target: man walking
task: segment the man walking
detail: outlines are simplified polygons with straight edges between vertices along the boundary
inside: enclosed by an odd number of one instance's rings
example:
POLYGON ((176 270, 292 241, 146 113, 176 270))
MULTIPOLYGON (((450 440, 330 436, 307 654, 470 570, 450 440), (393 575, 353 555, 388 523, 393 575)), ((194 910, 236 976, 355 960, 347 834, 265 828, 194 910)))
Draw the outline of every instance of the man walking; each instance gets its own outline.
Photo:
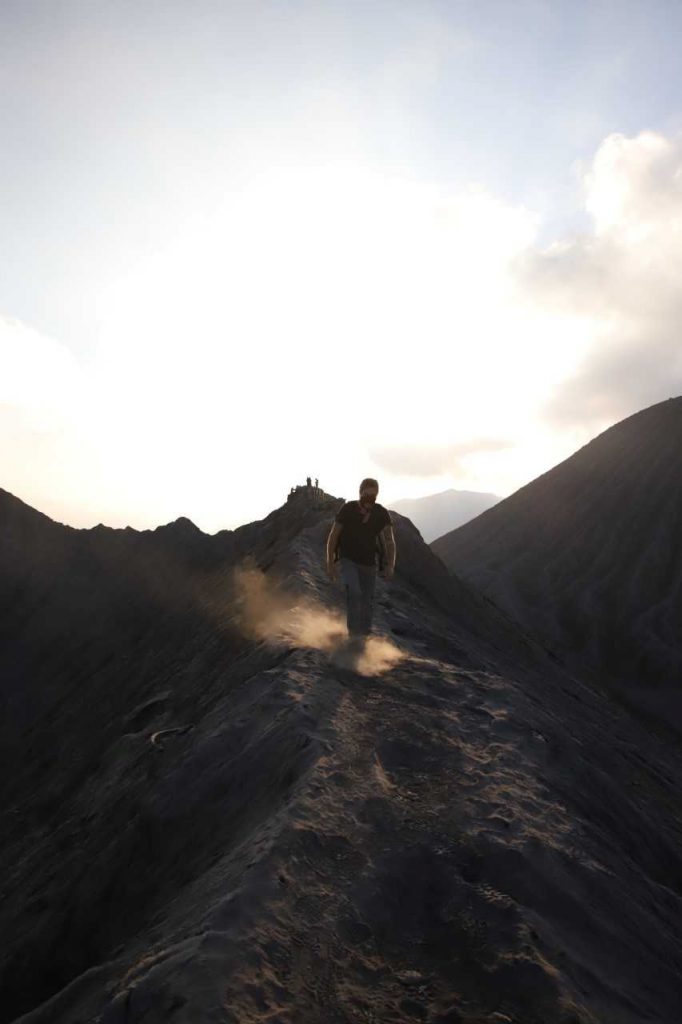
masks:
POLYGON ((335 551, 338 545, 341 580, 345 586, 347 602, 347 625, 350 638, 363 638, 368 636, 371 630, 376 572, 376 539, 381 533, 385 550, 384 576, 388 580, 393 577, 396 553, 392 519, 388 510, 377 502, 379 486, 374 478, 365 478, 359 486, 359 500, 346 502, 339 510, 327 539, 327 570, 332 582, 336 579, 335 551))

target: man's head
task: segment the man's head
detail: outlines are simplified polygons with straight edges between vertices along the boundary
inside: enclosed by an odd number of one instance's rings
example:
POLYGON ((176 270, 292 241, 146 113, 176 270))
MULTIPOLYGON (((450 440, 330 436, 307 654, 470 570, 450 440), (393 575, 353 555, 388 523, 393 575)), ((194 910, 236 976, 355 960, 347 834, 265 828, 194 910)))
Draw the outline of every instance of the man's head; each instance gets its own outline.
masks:
POLYGON ((359 491, 360 497, 360 501, 366 504, 371 504, 375 502, 378 494, 379 484, 374 478, 364 478, 360 485, 359 491))

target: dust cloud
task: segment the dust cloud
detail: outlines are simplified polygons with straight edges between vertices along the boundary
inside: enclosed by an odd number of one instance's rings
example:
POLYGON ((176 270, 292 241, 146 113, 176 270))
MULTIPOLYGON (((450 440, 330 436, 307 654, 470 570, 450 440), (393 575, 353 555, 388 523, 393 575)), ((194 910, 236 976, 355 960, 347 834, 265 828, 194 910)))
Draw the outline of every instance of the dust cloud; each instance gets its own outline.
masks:
POLYGON ((238 627, 246 635, 256 639, 290 644, 317 649, 328 654, 332 663, 341 668, 346 668, 366 676, 381 675, 408 656, 388 639, 380 636, 369 636, 364 642, 348 636, 345 612, 330 610, 312 599, 288 590, 282 582, 268 575, 256 566, 246 561, 233 570, 234 606, 238 627))

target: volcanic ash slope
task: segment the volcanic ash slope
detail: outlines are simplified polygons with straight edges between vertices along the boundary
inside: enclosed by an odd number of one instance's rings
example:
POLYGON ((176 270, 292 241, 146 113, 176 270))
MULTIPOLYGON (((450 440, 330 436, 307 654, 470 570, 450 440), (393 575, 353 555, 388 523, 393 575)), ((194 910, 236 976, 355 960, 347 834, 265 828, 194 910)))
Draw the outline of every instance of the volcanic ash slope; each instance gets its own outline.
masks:
POLYGON ((64 577, 47 595, 39 567, 66 540, 53 523, 26 577, 12 560, 12 592, 22 595, 13 633, 17 683, 24 643, 46 625, 46 608, 67 607, 49 640, 60 644, 47 698, 32 708, 18 702, 12 747, 26 755, 3 790, 3 1019, 33 1024, 114 1024, 391 1021, 639 1024, 677 1020, 682 952, 682 824, 679 813, 682 756, 600 695, 566 674, 494 607, 447 573, 408 520, 396 515, 397 577, 377 580, 375 634, 359 656, 346 649, 341 588, 325 579, 324 542, 339 500, 330 499, 312 508, 291 504, 222 538, 195 537, 186 522, 171 532, 75 531, 66 544, 85 579, 99 578, 98 615, 88 618, 84 591, 64 577), (151 590, 152 566, 165 568, 174 585, 151 590), (135 594, 148 618, 123 616, 135 594), (85 656, 89 674, 72 681, 85 656), (115 655, 126 644, 126 663, 115 655))

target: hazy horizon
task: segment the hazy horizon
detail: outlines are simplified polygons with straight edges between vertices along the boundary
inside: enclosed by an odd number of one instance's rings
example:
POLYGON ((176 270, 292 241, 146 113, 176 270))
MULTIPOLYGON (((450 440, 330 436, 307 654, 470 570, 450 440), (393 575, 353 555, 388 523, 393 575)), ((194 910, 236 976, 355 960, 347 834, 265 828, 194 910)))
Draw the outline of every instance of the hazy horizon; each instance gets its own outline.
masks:
MULTIPOLYGON (((407 499, 396 498, 393 503, 380 494, 378 499, 381 504, 396 505, 404 502, 428 500, 430 498, 437 498, 447 493, 461 493, 467 496, 476 496, 480 494, 483 497, 500 497, 486 492, 457 491, 457 489, 447 488, 440 492, 428 495, 424 495, 419 498, 407 499)), ((226 529, 236 529, 241 526, 256 522, 264 518, 272 511, 276 508, 286 505, 288 498, 288 491, 282 501, 278 502, 269 509, 267 509, 253 519, 246 520, 229 527, 223 525, 214 530, 204 530, 200 527, 203 533, 210 535, 214 535, 226 529)), ((184 518, 194 522, 194 526, 200 526, 189 517, 181 513, 172 520, 152 524, 146 527, 139 527, 138 530, 149 529, 153 529, 176 521, 180 518, 184 518)), ((37 506, 33 506, 18 494, 12 495, 17 498, 37 511, 49 515, 44 509, 37 506)), ((340 495, 341 494, 331 496, 348 501, 358 497, 357 493, 340 495)), ((99 525, 112 527, 110 523, 103 522, 91 524, 87 526, 76 526, 77 529, 89 529, 99 525)), ((69 525, 73 526, 75 524, 66 524, 61 520, 57 520, 52 516, 49 517, 56 521, 62 522, 63 525, 69 525)), ((305 487, 305 479, 303 483, 298 485, 305 487)), ((121 526, 115 526, 114 528, 121 528, 121 526)), ((5 487, 0 489, 7 490, 5 487)))
POLYGON ((682 125, 676 41, 682 30, 682 8, 673 3, 460 3, 236 3, 211 0, 94 4, 79 0, 8 0, 0 10, 3 269, 0 285, 0 486, 61 523, 150 529, 184 515, 209 534, 262 518, 310 473, 328 493, 353 498, 364 475, 378 478, 382 504, 456 489, 510 495, 619 420, 682 391, 678 272, 682 243, 682 125))

